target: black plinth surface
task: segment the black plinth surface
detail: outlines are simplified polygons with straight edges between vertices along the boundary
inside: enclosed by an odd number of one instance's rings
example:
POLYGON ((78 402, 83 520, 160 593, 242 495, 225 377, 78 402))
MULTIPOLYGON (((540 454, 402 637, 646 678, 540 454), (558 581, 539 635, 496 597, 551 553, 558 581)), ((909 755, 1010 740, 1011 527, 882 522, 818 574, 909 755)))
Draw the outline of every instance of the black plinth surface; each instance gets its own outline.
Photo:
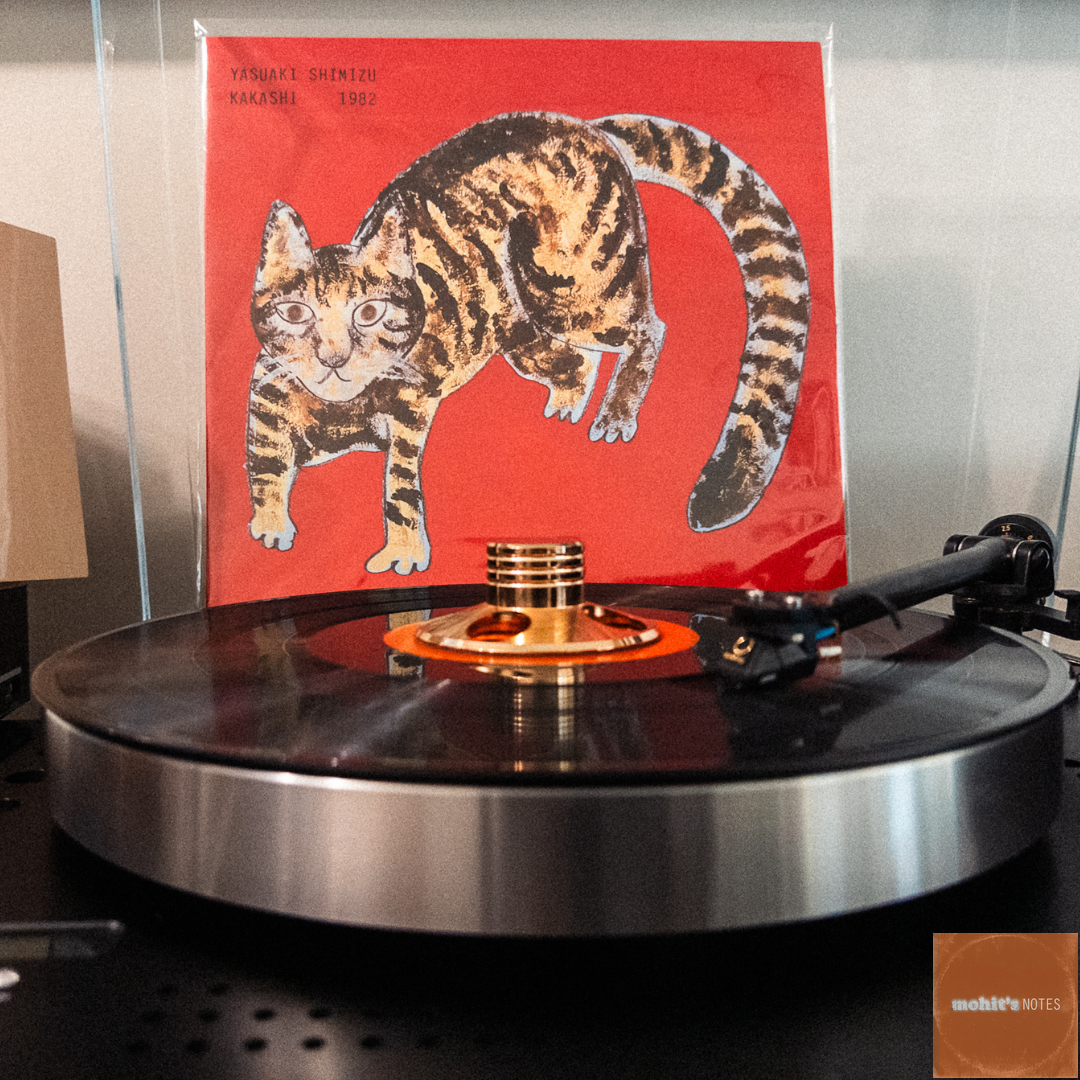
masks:
POLYGON ((1080 921, 1080 729, 1072 706, 1066 716, 1063 807, 1048 836, 1013 861, 964 884, 924 898, 857 915, 786 927, 685 937, 602 941, 497 941, 349 929, 238 910, 143 882, 83 851, 51 824, 39 720, 6 720, 0 728, 0 966, 19 972, 20 982, 0 995, 0 1073, 7 1080, 66 1078, 245 1077, 500 1078, 634 1078, 930 1076, 932 1071, 931 934, 936 931, 1076 931, 1080 921), (117 919, 123 933, 103 927, 30 925, 117 919))

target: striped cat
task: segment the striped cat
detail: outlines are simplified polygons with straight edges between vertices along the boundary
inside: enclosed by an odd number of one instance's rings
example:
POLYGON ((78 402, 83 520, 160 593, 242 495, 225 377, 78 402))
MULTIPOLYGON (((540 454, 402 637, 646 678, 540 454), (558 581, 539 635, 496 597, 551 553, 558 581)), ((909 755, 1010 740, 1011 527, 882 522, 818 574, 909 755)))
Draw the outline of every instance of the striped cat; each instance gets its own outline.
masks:
POLYGON ((518 374, 549 388, 545 416, 579 421, 592 394, 603 353, 619 355, 588 436, 593 440, 632 440, 666 332, 653 307, 644 216, 635 184, 646 180, 675 188, 709 210, 729 238, 742 272, 749 321, 737 390, 717 445, 688 499, 688 522, 698 532, 731 526, 754 508, 778 465, 792 422, 807 339, 810 297, 805 260, 797 231, 781 203, 754 170, 709 136, 667 119, 630 115, 585 121, 548 113, 514 113, 483 121, 447 140, 409 166, 377 198, 349 244, 313 248, 300 216, 284 202, 274 202, 267 218, 251 307, 252 323, 261 345, 250 389, 246 463, 253 514, 249 532, 267 548, 290 549, 297 531, 288 514, 289 493, 300 469, 358 449, 385 453, 384 500, 385 545, 366 562, 368 572, 425 570, 431 557, 420 481, 423 448, 440 401, 472 378, 494 354, 502 354, 518 374))

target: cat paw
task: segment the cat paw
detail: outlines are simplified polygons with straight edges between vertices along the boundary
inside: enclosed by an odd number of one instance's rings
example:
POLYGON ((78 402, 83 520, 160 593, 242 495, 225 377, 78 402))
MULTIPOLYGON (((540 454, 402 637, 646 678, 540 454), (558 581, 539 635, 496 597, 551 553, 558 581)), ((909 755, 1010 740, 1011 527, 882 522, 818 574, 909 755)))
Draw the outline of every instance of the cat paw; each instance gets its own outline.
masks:
POLYGON ((395 545, 387 544, 384 548, 372 555, 364 567, 368 573, 383 573, 393 568, 398 575, 407 575, 415 570, 419 572, 426 570, 430 562, 430 551, 405 548, 395 545))
POLYGON ((251 536, 262 543, 265 548, 286 551, 291 548, 297 531, 295 526, 290 519, 286 519, 285 527, 278 529, 267 526, 260 522, 257 518, 253 518, 249 526, 251 536))
POLYGON ((631 442, 638 428, 636 417, 618 420, 598 416, 593 422, 590 428, 589 437, 592 442, 603 440, 609 443, 615 443, 620 437, 625 442, 631 442))
POLYGON ((577 423, 583 414, 587 403, 587 399, 569 402, 562 400, 556 400, 553 392, 542 414, 547 418, 556 418, 561 421, 568 420, 572 423, 577 423))
POLYGON ((545 408, 544 413, 545 418, 555 418, 561 421, 569 419, 574 423, 578 419, 573 416, 574 410, 572 406, 567 406, 555 409, 550 405, 545 408))

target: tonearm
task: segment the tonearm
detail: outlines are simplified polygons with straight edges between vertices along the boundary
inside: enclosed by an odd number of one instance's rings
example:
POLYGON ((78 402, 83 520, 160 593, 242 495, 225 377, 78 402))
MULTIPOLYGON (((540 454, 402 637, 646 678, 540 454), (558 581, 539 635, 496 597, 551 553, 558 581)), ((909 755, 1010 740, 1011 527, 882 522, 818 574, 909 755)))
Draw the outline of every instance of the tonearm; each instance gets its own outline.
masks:
POLYGON ((1045 523, 1032 516, 1010 515, 992 520, 977 535, 957 534, 949 537, 941 557, 858 584, 849 585, 827 593, 790 593, 749 590, 734 604, 730 616, 719 628, 721 643, 717 670, 736 686, 760 686, 802 678, 814 672, 822 643, 843 631, 886 616, 898 624, 899 611, 951 592, 956 619, 1021 632, 1035 629, 1070 639, 1080 639, 1080 590, 1055 590, 1054 534, 1045 523), (1065 612, 1045 605, 1051 593, 1066 600, 1065 612))

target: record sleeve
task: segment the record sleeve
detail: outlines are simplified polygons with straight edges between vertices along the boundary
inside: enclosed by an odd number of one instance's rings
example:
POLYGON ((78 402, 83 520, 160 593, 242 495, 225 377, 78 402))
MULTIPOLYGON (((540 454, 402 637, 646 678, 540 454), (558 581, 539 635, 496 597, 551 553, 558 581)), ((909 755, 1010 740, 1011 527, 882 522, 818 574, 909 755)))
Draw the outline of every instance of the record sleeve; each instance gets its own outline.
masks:
POLYGON ((794 589, 830 589, 846 579, 827 134, 821 48, 818 42, 577 41, 208 37, 205 43, 208 585, 210 604, 346 589, 452 583, 481 577, 487 538, 574 534, 590 546, 590 579, 794 589), (476 204, 467 222, 447 209, 464 184, 476 204), (365 293, 342 268, 383 277, 365 293), (363 343, 381 341, 350 368, 363 343))

